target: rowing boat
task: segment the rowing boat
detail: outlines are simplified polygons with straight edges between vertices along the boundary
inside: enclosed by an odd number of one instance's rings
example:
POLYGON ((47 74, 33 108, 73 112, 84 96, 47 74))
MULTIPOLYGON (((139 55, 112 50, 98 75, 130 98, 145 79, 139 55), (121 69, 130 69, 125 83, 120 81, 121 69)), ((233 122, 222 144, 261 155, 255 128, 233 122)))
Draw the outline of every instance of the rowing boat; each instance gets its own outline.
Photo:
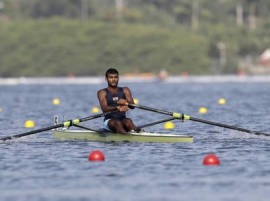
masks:
POLYGON ((57 139, 62 140, 83 140, 88 141, 109 142, 151 142, 170 143, 189 142, 193 142, 193 137, 184 135, 174 134, 153 133, 147 132, 133 133, 123 134, 111 133, 99 131, 80 130, 66 129, 57 129, 52 131, 53 136, 57 139))
POLYGON ((78 130, 63 129, 59 130, 54 130, 52 131, 53 135, 56 139, 65 140, 84 140, 89 141, 110 142, 159 142, 170 143, 189 142, 193 142, 193 137, 191 136, 182 135, 174 134, 170 134, 154 133, 146 132, 134 133, 122 134, 103 132, 92 131, 86 130, 78 130))
MULTIPOLYGON (((59 139, 67 139, 97 141, 101 141, 106 142, 110 141, 119 142, 123 141, 134 142, 193 142, 193 137, 189 136, 174 134, 148 133, 149 132, 131 133, 124 135, 120 134, 105 133, 101 131, 95 131, 89 128, 79 125, 79 123, 99 118, 104 116, 107 114, 115 112, 114 110, 110 112, 92 115, 82 118, 70 120, 60 123, 58 123, 58 116, 55 117, 55 125, 47 127, 29 131, 22 133, 10 136, 0 138, 0 142, 34 134, 50 130, 52 130, 54 136, 59 139), (66 129, 72 126, 76 126, 87 130, 74 130, 66 129)), ((255 131, 250 130, 221 123, 211 121, 197 118, 182 113, 174 112, 167 111, 141 105, 133 104, 128 104, 129 107, 150 111, 171 116, 170 118, 157 121, 136 127, 141 129, 142 128, 173 120, 189 120, 206 124, 240 131, 255 135, 260 135, 269 137, 270 135, 266 133, 255 131)))

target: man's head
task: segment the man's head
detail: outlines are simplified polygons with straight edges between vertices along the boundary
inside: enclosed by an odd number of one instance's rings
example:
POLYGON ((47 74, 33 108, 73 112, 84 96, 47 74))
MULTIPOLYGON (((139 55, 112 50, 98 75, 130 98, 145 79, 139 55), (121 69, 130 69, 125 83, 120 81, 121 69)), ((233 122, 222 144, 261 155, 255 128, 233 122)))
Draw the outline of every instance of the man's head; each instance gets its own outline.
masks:
POLYGON ((106 72, 105 74, 107 83, 108 83, 108 86, 113 88, 118 86, 119 76, 119 74, 117 70, 113 68, 109 68, 106 72))
POLYGON ((106 72, 105 74, 106 78, 107 78, 109 74, 115 74, 119 75, 119 72, 114 68, 109 68, 106 72))

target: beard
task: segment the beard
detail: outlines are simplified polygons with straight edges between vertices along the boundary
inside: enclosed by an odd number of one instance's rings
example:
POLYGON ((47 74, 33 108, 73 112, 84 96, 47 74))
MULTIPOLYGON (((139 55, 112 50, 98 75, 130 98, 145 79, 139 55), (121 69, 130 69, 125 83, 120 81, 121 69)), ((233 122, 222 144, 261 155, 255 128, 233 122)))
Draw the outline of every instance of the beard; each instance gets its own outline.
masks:
POLYGON ((117 88, 118 84, 118 82, 110 82, 109 81, 108 86, 113 88, 117 88))

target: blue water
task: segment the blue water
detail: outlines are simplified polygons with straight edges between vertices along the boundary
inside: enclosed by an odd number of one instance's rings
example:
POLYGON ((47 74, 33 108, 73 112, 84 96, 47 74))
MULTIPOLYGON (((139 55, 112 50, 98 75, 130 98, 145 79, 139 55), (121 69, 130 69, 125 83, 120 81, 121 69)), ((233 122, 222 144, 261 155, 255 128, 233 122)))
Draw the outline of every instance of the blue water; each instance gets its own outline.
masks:
MULTIPOLYGON (((214 201, 218 200, 227 201, 267 201, 270 187, 270 137, 264 137, 190 121, 174 121, 175 126, 174 130, 165 130, 162 124, 144 129, 150 131, 185 134, 194 136, 194 143, 109 143, 74 141, 60 141, 53 138, 50 131, 32 135, 0 143, 0 200, 17 201, 26 201, 33 200, 37 201, 48 200, 67 201, 71 200, 118 201, 134 200, 139 201, 176 201, 183 200, 214 201), (212 152, 219 157, 221 164, 217 166, 204 166, 202 162, 204 157, 212 152), (101 150, 106 158, 104 162, 88 162, 88 154, 95 149, 101 150)), ((169 83, 148 82, 144 83, 120 83, 131 88, 133 92, 133 96, 139 100, 139 104, 174 112, 184 112, 190 116, 262 132, 270 133, 270 83, 169 83), (208 113, 204 114, 197 113, 200 107, 208 108, 208 113), (228 102, 223 105, 218 104, 218 98, 225 98, 228 102)), ((48 85, 44 84, 28 85, 0 85, 0 106, 3 110, 0 114, 0 137, 8 136, 26 132, 33 129, 28 129, 23 127, 25 120, 34 120, 36 129, 53 125, 53 115, 58 115, 61 121, 92 115, 91 108, 98 105, 96 91, 105 86, 105 82, 101 84, 61 85, 48 85), (58 106, 52 104, 53 98, 59 98, 61 102, 58 106)), ((133 118, 135 123, 139 125, 168 117, 156 113, 134 109, 127 114, 133 118)), ((92 128, 101 128, 102 118, 82 123, 92 128)))

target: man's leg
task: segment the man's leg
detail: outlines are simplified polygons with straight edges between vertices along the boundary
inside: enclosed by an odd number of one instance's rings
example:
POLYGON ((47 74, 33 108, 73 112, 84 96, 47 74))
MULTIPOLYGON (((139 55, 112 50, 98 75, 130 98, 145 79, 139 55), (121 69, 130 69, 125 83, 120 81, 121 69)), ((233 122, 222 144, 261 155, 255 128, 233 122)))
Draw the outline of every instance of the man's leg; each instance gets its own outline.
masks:
POLYGON ((125 131, 131 131, 131 130, 135 131, 136 128, 133 122, 130 118, 127 118, 122 121, 125 129, 127 130, 125 131))
POLYGON ((123 123, 119 120, 111 119, 108 123, 109 128, 114 132, 118 133, 125 134, 127 133, 126 129, 124 127, 123 123))

